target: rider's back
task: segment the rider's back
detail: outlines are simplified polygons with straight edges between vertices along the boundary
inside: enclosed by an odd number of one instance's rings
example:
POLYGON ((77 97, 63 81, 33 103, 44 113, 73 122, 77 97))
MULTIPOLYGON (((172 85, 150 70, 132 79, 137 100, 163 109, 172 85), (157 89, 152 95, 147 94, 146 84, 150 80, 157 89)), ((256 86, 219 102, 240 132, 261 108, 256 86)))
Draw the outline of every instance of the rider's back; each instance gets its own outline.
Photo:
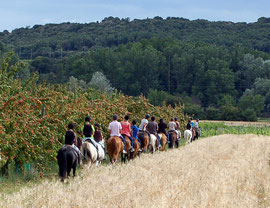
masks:
POLYGON ((112 121, 109 125, 109 130, 111 130, 110 136, 119 136, 117 137, 121 136, 120 131, 122 128, 121 124, 119 123, 121 122, 119 122, 115 120, 116 121, 112 121))
POLYGON ((152 121, 150 122, 149 122, 147 126, 147 130, 148 130, 150 134, 156 134, 157 132, 157 123, 152 121))
POLYGON ((169 127, 169 131, 175 131, 176 129, 176 123, 174 121, 170 121, 168 125, 169 127))
POLYGON ((148 122, 148 120, 144 118, 144 119, 141 120, 141 123, 139 127, 139 130, 143 130, 144 132, 145 128, 144 126, 147 126, 148 122))
POLYGON ((72 131, 67 131, 65 137, 65 144, 69 145, 73 145, 75 141, 75 133, 72 131))

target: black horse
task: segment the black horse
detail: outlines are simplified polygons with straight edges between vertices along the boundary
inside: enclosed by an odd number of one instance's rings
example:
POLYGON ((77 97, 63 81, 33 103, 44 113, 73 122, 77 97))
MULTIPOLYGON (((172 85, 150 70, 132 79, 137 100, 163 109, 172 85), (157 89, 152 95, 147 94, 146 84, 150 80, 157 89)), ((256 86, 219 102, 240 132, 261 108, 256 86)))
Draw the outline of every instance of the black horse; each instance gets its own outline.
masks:
POLYGON ((73 170, 73 177, 74 177, 76 173, 76 169, 78 161, 78 157, 76 152, 75 151, 71 146, 67 145, 64 145, 58 152, 57 157, 59 168, 59 175, 61 179, 62 182, 64 182, 65 177, 66 179, 66 173, 69 178, 71 170, 72 168, 73 170))

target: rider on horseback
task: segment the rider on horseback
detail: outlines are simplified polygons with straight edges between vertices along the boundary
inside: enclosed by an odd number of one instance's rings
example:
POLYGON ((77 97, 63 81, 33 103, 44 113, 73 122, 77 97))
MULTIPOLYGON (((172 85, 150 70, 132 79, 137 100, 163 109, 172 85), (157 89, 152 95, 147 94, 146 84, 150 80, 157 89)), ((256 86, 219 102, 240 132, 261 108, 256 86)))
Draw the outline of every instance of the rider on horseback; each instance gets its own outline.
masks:
POLYGON ((98 152, 98 146, 95 140, 94 139, 93 135, 94 135, 95 130, 93 126, 90 122, 91 122, 91 119, 88 115, 85 119, 85 123, 83 129, 83 133, 85 137, 84 137, 83 141, 87 141, 87 140, 91 142, 95 147, 97 150, 98 152))
POLYGON ((178 139, 180 140, 181 135, 180 137, 181 134, 180 129, 180 124, 177 117, 176 116, 174 120, 176 124, 176 130, 178 133, 178 139))
POLYGON ((146 132, 148 135, 150 139, 150 135, 149 131, 147 131, 146 127, 148 124, 148 120, 150 117, 150 115, 148 114, 146 114, 144 119, 141 120, 141 124, 139 126, 139 131, 142 132, 146 132))
POLYGON ((125 154, 127 153, 125 149, 126 149, 126 144, 125 140, 121 134, 122 130, 122 126, 121 126, 120 122, 117 121, 118 117, 116 114, 114 115, 113 116, 113 120, 109 125, 108 130, 109 128, 109 132, 111 137, 115 136, 120 137, 123 143, 124 143, 124 147, 123 152, 125 154))
POLYGON ((192 126, 191 125, 191 120, 189 120, 187 125, 186 128, 186 129, 191 130, 192 126))
MULTIPOLYGON (((139 129, 136 125, 136 123, 137 123, 135 119, 134 121, 133 119, 131 128, 132 130, 132 137, 136 138, 138 141, 140 145, 140 148, 141 146, 142 148, 142 142, 140 138, 138 138, 138 135, 139 129)), ((139 150, 140 152, 141 150, 141 148, 139 150)))
POLYGON ((78 157, 78 164, 80 164, 81 158, 81 153, 77 146, 75 145, 77 142, 77 137, 73 129, 74 129, 74 125, 73 123, 69 123, 68 126, 68 131, 66 131, 65 138, 65 145, 71 145, 75 152, 76 150, 78 157))
POLYGON ((151 134, 155 135, 157 137, 158 143, 158 148, 161 147, 161 143, 159 135, 157 133, 158 129, 158 125, 155 121, 155 117, 151 117, 151 122, 148 123, 146 127, 146 128, 149 132, 151 134))
POLYGON ((134 150, 134 142, 133 138, 132 138, 130 133, 131 129, 131 124, 127 121, 129 120, 129 116, 127 114, 124 118, 124 121, 121 121, 122 131, 122 135, 123 137, 127 136, 130 139, 131 143, 131 152, 135 151, 134 150))
POLYGON ((95 130, 94 135, 94 140, 101 145, 105 152, 105 147, 103 143, 103 139, 102 132, 100 130, 100 126, 97 122, 94 126, 95 130))
POLYGON ((167 127, 168 129, 167 124, 164 123, 163 119, 160 119, 160 122, 158 124, 158 133, 162 133, 165 134, 167 138, 167 142, 169 143, 169 136, 167 132, 166 131, 167 127))
POLYGON ((171 118, 171 120, 168 125, 169 127, 169 132, 175 132, 177 136, 178 139, 178 132, 176 130, 177 126, 176 123, 175 123, 173 118, 171 118))

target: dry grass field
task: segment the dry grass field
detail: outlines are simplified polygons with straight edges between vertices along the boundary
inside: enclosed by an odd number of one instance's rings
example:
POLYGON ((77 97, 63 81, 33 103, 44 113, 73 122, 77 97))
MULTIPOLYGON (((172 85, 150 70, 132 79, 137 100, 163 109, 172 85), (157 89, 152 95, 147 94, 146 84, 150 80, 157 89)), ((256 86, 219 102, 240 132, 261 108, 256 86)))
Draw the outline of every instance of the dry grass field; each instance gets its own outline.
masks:
POLYGON ((156 153, 152 155, 148 154, 125 165, 109 166, 102 166, 98 168, 94 168, 89 171, 83 170, 79 176, 70 180, 63 184, 57 180, 53 181, 45 181, 35 187, 22 189, 18 192, 11 195, 0 194, 0 207, 96 207, 199 207, 270 207, 270 169, 269 165, 270 149, 270 137, 250 135, 238 136, 240 135, 221 135, 197 141, 191 144, 181 148, 161 153, 156 153))

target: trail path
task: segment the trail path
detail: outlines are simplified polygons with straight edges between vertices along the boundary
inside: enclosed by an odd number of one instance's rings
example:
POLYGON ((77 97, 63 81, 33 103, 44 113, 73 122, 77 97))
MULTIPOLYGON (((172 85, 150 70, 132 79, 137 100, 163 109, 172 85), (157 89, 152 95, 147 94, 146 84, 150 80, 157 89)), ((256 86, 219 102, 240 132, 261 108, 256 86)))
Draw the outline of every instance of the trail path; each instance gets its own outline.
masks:
POLYGON ((250 135, 221 135, 197 141, 182 148, 152 155, 148 154, 125 165, 120 165, 116 167, 106 166, 92 169, 90 172, 85 171, 79 176, 65 184, 56 181, 52 182, 46 181, 32 188, 26 188, 12 195, 6 195, 0 194, 0 207, 220 207, 270 207, 270 169, 269 165, 270 151, 270 137, 250 135))

